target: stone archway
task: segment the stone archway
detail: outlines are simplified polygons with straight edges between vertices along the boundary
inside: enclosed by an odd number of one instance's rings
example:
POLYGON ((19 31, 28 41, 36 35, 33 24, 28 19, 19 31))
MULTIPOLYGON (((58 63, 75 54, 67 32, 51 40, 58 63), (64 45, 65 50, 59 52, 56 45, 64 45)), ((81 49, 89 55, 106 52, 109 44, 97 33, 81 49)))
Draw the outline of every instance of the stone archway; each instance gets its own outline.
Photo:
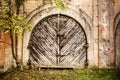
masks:
MULTIPOLYGON (((58 8, 55 7, 57 6, 45 5, 40 7, 39 7, 32 12, 27 16, 28 23, 32 24, 33 28, 32 29, 33 31, 34 28, 39 22, 40 21, 46 17, 52 15, 58 14, 62 14, 70 17, 76 20, 82 27, 87 36, 86 39, 87 37, 87 43, 89 44, 88 53, 88 58, 90 57, 91 60, 89 60, 89 63, 93 65, 94 65, 93 62, 94 64, 93 59, 94 55, 93 51, 94 53, 93 46, 93 35, 92 30, 93 32, 92 28, 93 30, 92 26, 93 27, 92 21, 89 15, 88 15, 82 10, 76 7, 74 7, 70 5, 68 5, 68 9, 64 10, 62 10, 58 8)), ((26 63, 28 61, 29 57, 29 50, 27 48, 29 44, 28 45, 32 31, 29 32, 27 30, 24 34, 23 45, 24 49, 23 47, 23 54, 24 52, 23 57, 23 63, 26 63)))

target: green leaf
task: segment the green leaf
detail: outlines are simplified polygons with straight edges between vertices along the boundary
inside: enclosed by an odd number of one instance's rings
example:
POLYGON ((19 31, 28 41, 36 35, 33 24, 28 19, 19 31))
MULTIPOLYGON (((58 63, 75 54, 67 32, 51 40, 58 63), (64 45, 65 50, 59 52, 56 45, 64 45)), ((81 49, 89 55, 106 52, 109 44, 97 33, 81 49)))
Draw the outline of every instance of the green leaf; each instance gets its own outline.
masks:
POLYGON ((66 9, 67 7, 66 3, 65 5, 61 0, 55 0, 56 4, 57 7, 62 9, 66 9))

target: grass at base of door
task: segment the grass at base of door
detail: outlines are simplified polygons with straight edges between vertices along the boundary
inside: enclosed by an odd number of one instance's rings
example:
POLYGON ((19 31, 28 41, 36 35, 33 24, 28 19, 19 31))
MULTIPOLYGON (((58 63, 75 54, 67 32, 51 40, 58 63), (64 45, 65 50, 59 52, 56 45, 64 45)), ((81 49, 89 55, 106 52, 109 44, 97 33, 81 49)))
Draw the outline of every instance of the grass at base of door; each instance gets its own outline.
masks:
POLYGON ((88 69, 72 70, 57 70, 49 69, 47 70, 21 70, 23 71, 17 70, 11 70, 4 73, 1 73, 0 76, 0 80, 120 80, 120 70, 108 69, 88 69))

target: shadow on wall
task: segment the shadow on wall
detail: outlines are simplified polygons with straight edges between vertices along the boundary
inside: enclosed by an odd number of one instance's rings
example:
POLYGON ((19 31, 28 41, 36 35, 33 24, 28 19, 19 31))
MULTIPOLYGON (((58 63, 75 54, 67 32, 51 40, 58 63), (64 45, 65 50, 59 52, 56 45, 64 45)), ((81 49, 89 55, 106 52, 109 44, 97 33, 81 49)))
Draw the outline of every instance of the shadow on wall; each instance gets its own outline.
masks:
POLYGON ((114 24, 115 29, 115 33, 114 37, 115 41, 114 39, 115 43, 114 41, 115 45, 115 66, 116 68, 120 68, 120 11, 116 16, 114 21, 116 22, 114 22, 115 26, 114 24))

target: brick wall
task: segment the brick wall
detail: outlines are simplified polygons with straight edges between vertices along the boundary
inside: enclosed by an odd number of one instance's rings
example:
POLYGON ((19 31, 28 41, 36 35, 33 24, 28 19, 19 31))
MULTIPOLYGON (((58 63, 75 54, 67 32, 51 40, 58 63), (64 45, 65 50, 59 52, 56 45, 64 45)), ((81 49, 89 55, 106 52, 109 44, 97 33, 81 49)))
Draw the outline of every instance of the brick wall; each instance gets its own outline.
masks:
POLYGON ((4 67, 5 57, 5 44, 3 42, 5 41, 5 37, 3 33, 1 31, 0 36, 0 67, 4 67))

